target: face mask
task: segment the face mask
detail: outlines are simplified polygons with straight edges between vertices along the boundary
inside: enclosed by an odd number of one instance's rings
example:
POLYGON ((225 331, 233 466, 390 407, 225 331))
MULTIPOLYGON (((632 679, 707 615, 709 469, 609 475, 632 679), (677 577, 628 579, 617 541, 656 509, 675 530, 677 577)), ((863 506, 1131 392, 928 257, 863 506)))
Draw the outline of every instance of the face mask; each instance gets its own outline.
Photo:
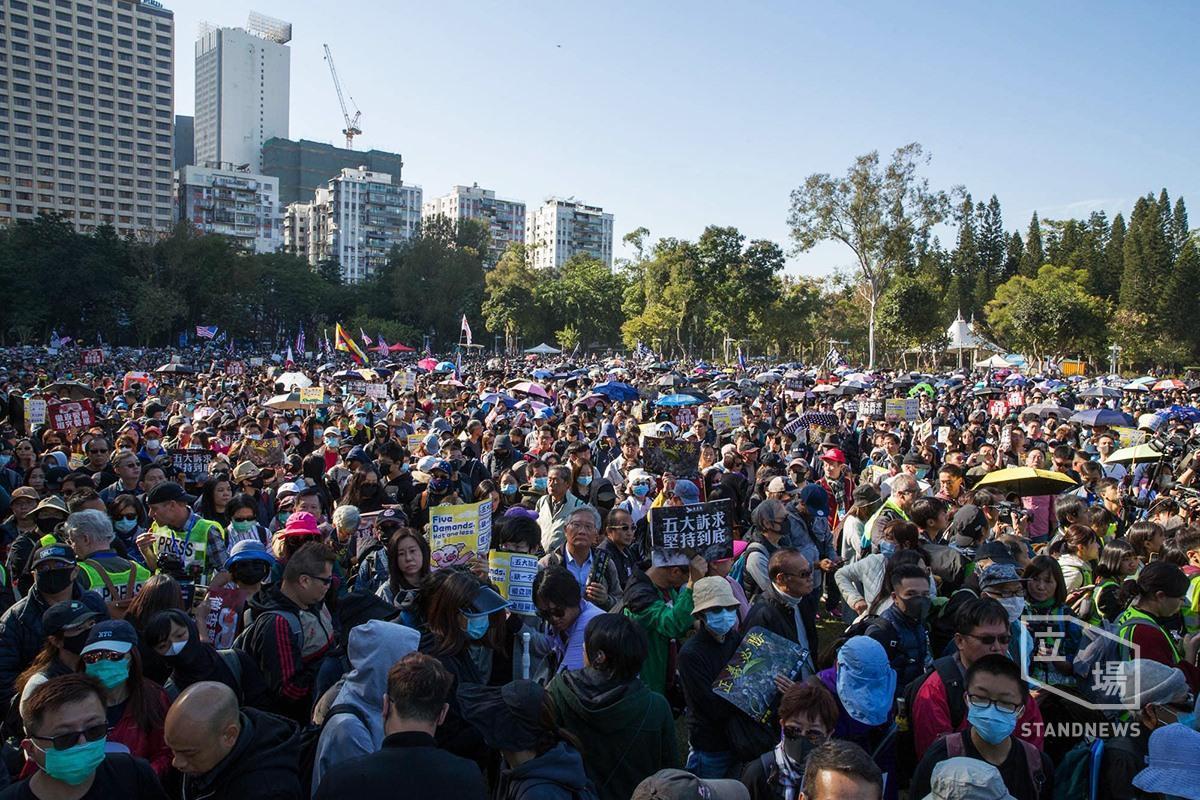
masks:
POLYGON ((338 447, 339 441, 337 437, 325 437, 324 440, 326 446, 330 448, 334 448, 338 447))
MULTIPOLYGON (((46 761, 43 769, 50 777, 75 787, 85 782, 105 759, 106 736, 94 742, 85 742, 64 750, 42 750, 46 761)), ((41 748, 35 742, 34 747, 41 748)))
POLYGON ((1015 728, 1018 714, 999 710, 992 705, 984 710, 969 704, 968 719, 971 725, 986 742, 995 745, 999 744, 1012 734, 1015 728))
POLYGON ((315 438, 321 438, 323 435, 323 428, 313 428, 313 434, 315 438))
POLYGON ((408 462, 400 465, 399 469, 401 474, 405 474, 410 472, 411 468, 408 462))
POLYGON ((486 616, 468 617, 466 632, 469 638, 473 640, 481 639, 487 632, 489 627, 489 618, 486 616))
POLYGON ((444 494, 448 492, 450 487, 450 482, 449 478, 432 478, 429 483, 429 487, 430 491, 436 494, 444 494))
POLYGON ((152 451, 159 449, 160 445, 160 440, 154 439, 148 439, 145 444, 147 449, 152 451))
POLYGON ((649 486, 645 484, 638 484, 632 487, 632 494, 637 497, 642 498, 646 497, 649 493, 649 486))
POLYGON ((916 477, 919 479, 923 479, 927 476, 929 471, 929 467, 916 467, 916 477))
POLYGON ((64 636, 63 649, 75 655, 79 655, 86 643, 90 630, 86 630, 72 636, 64 636))
POLYGON ((130 662, 128 658, 119 661, 104 660, 84 666, 87 674, 97 678, 103 684, 106 689, 110 690, 124 683, 129 678, 130 662))
POLYGON ((709 630, 717 636, 723 637, 734 627, 737 622, 737 615, 736 610, 728 609, 720 609, 705 612, 705 623, 709 630))
POLYGON ((253 585, 262 582, 268 575, 270 571, 270 565, 260 562, 253 562, 249 563, 236 564, 231 567, 231 575, 235 582, 244 585, 253 585))
POLYGON ((253 520, 234 520, 231 526, 234 531, 240 534, 249 534, 255 531, 257 523, 253 520))
POLYGON ((578 477, 577 482, 580 487, 587 487, 591 485, 592 481, 592 476, 588 475, 584 475, 578 477))
POLYGON ((276 517, 278 522, 282 525, 286 524, 287 519, 290 515, 290 512, 285 511, 277 514, 276 517))
POLYGON ((117 520, 113 524, 115 530, 121 533, 128 533, 136 528, 137 524, 137 519, 128 519, 122 518, 117 520))
POLYGON ((34 521, 38 529, 43 533, 52 533, 60 521, 57 517, 41 517, 34 521))
POLYGON ((898 547, 896 543, 891 541, 880 541, 879 546, 878 544, 880 554, 884 555, 886 558, 890 559, 895 553, 898 547))
POLYGON ((903 613, 909 618, 918 622, 922 623, 928 618, 932 605, 932 601, 930 597, 917 596, 903 601, 903 613))
POLYGON ((179 655, 188 643, 188 640, 174 642, 170 645, 166 654, 167 657, 174 657, 179 655))
POLYGON ((377 495, 379 487, 377 484, 363 484, 360 488, 360 493, 363 498, 368 499, 374 498, 377 495))
POLYGON ((263 438, 261 434, 247 434, 246 438, 252 441, 259 441, 263 438))
POLYGON ((811 741, 804 737, 789 738, 784 734, 781 740, 785 754, 793 763, 799 766, 804 765, 808 756, 815 746, 811 741))
POLYGON ((515 484, 506 484, 501 487, 501 493, 508 496, 516 495, 518 488, 515 484))
POLYGON ((533 486, 535 490, 545 492, 548 488, 548 477, 536 477, 533 482, 533 486))
POLYGON ((42 595, 53 595, 61 593, 71 585, 73 570, 69 569, 55 569, 36 573, 35 586, 42 595))
POLYGON ((1025 597, 1009 597, 999 599, 1000 604, 1004 607, 1008 615, 1009 622, 1012 623, 1018 620, 1025 609, 1025 597))

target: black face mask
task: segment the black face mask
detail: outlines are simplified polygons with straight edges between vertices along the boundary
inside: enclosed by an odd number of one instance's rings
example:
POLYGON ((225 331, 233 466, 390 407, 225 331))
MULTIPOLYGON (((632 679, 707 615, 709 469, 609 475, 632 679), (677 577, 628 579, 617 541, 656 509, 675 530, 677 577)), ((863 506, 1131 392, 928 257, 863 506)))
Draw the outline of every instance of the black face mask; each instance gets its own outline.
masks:
POLYGON ((63 636, 63 649, 75 655, 79 655, 85 645, 90 632, 90 628, 72 636, 63 636))
POLYGON ((259 583, 269 575, 270 567, 268 564, 261 562, 247 562, 249 563, 236 564, 231 567, 231 575, 236 582, 243 585, 251 585, 259 583))
POLYGON ((56 517, 53 516, 49 517, 40 517, 36 519, 36 527, 43 533, 50 533, 54 531, 57 526, 62 520, 56 517))
POLYGON ((71 585, 73 574, 73 570, 69 568, 64 568, 37 572, 35 582, 37 590, 44 595, 54 595, 63 591, 71 585))
POLYGON ((379 486, 376 484, 362 484, 360 487, 360 496, 366 499, 373 499, 378 494, 379 486))

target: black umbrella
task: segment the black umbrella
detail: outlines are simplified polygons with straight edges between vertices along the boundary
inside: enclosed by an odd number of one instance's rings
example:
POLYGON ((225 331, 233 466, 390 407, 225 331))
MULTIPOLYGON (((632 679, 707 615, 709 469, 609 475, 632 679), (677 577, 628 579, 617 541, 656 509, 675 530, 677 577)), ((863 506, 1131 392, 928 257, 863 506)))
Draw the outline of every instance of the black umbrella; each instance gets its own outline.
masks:
POLYGON ((175 363, 163 365, 155 369, 155 372, 161 374, 197 374, 198 370, 193 367, 175 363))
POLYGON ((58 381, 44 388, 45 393, 52 394, 58 397, 72 400, 76 400, 94 398, 98 396, 96 391, 87 385, 73 381, 58 381))

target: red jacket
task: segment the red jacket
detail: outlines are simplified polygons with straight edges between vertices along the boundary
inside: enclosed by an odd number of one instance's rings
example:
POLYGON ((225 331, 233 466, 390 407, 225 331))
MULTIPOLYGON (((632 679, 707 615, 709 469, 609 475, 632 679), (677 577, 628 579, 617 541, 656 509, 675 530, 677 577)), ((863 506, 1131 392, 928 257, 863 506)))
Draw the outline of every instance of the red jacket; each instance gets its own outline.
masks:
MULTIPOLYGON (((955 730, 964 731, 968 726, 966 715, 957 729, 952 727, 945 686, 935 670, 921 685, 914 699, 911 715, 915 752, 922 755, 937 739, 955 730)), ((1015 735, 1042 750, 1044 735, 1043 720, 1037 703, 1031 698, 1025 704, 1023 712, 1017 723, 1015 735)))
POLYGON ((1132 642, 1140 648, 1140 658, 1153 660, 1166 665, 1179 668, 1184 674, 1192 693, 1200 691, 1200 668, 1183 660, 1178 659, 1166 632, 1156 626, 1146 625, 1134 625, 1132 629, 1132 642))
MULTIPOLYGON (((132 755, 146 760, 160 779, 164 779, 170 770, 173 755, 164 738, 163 722, 148 730, 140 728, 134 720, 127 705, 121 718, 108 735, 108 741, 123 744, 128 747, 132 755)), ((158 684, 146 681, 146 691, 158 694, 164 717, 171 700, 158 684)))

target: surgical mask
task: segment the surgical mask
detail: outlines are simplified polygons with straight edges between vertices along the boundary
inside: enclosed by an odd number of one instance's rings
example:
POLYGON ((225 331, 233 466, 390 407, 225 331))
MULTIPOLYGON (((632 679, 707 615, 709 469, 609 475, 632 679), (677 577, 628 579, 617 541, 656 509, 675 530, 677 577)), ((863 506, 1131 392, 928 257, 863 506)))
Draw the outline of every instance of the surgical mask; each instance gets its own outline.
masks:
POLYGON ((270 565, 264 562, 246 562, 233 565, 230 569, 231 575, 235 582, 244 585, 253 585, 261 582, 269 575, 270 565))
POLYGON ((793 738, 789 738, 785 733, 781 738, 782 746, 785 754, 792 763, 802 768, 811 752, 816 746, 807 738, 800 736, 793 738))
POLYGON ((86 673, 98 679, 106 689, 111 690, 124 683, 129 678, 130 662, 127 657, 119 661, 102 660, 98 662, 84 665, 86 673))
POLYGON ((646 497, 649 493, 649 486, 645 484, 637 484, 632 487, 632 494, 637 497, 642 498, 646 497))
POLYGON ((135 518, 131 519, 121 518, 114 521, 113 525, 115 530, 121 533, 128 533, 136 528, 137 524, 137 519, 135 518))
POLYGON ((968 721, 984 741, 994 745, 998 745, 1011 735, 1015 729, 1018 715, 1014 712, 1007 712, 999 710, 993 705, 983 709, 969 704, 968 713, 968 721))
POLYGON ((240 534, 247 534, 255 532, 257 524, 255 520, 236 520, 232 522, 231 526, 234 531, 240 534))
POLYGON ((35 584, 38 591, 44 595, 55 595, 61 593, 70 586, 73 578, 73 571, 70 567, 60 569, 53 569, 36 573, 35 584))
POLYGON ((150 450, 155 450, 159 449, 160 445, 160 440, 154 439, 148 439, 145 443, 146 448, 150 450))
MULTIPOLYGON (((42 769, 52 778, 72 786, 78 786, 87 780, 104 760, 107 737, 103 737, 95 742, 86 742, 75 745, 65 750, 44 749, 45 765, 42 769)), ((35 748, 43 749, 34 742, 35 748)))
POLYGON ((338 437, 329 436, 324 438, 325 445, 330 448, 336 448, 339 443, 338 437))
POLYGON ((928 618, 932 605, 931 598, 923 596, 917 596, 903 600, 903 613, 910 619, 922 623, 928 618))
POLYGON ((534 489, 538 491, 547 491, 548 487, 548 478, 543 476, 544 477, 535 477, 533 483, 534 489))
POLYGON ((1008 615, 1009 622, 1012 623, 1018 620, 1025 609, 1026 602, 1024 597, 1008 597, 999 599, 1000 604, 1004 607, 1008 615))
POLYGON ((928 475, 929 471, 929 467, 917 467, 915 476, 919 479, 924 479, 928 475))
POLYGON ((501 493, 509 496, 517 494, 518 489, 517 485, 513 484, 506 484, 501 486, 501 493))
POLYGON ((583 475, 578 477, 577 482, 579 486, 583 487, 587 487, 591 485, 592 481, 592 475, 583 475))
POLYGON ((285 511, 281 511, 276 516, 277 520, 281 525, 285 524, 291 512, 285 511))
POLYGON ((75 655, 79 655, 86 644, 87 639, 90 633, 90 628, 72 636, 63 636, 63 649, 75 655))
POLYGON ((168 657, 174 657, 179 655, 188 643, 188 640, 172 642, 168 649, 167 653, 165 655, 168 657))
POLYGON ((405 474, 411 471, 411 467, 408 463, 400 464, 400 470, 401 474, 405 474))
POLYGON ((705 623, 709 630, 717 636, 722 637, 729 633, 737 623, 737 615, 736 610, 730 609, 718 609, 705 612, 705 623))
POLYGON ((485 616, 467 617, 467 623, 466 632, 469 638, 473 640, 481 639, 487 632, 489 627, 489 618, 485 616))
POLYGON ((895 542, 891 541, 881 540, 878 545, 879 553, 889 559, 894 555, 897 550, 898 546, 895 542))
POLYGON ((254 441, 259 441, 263 438, 261 434, 247 434, 247 439, 254 441))

